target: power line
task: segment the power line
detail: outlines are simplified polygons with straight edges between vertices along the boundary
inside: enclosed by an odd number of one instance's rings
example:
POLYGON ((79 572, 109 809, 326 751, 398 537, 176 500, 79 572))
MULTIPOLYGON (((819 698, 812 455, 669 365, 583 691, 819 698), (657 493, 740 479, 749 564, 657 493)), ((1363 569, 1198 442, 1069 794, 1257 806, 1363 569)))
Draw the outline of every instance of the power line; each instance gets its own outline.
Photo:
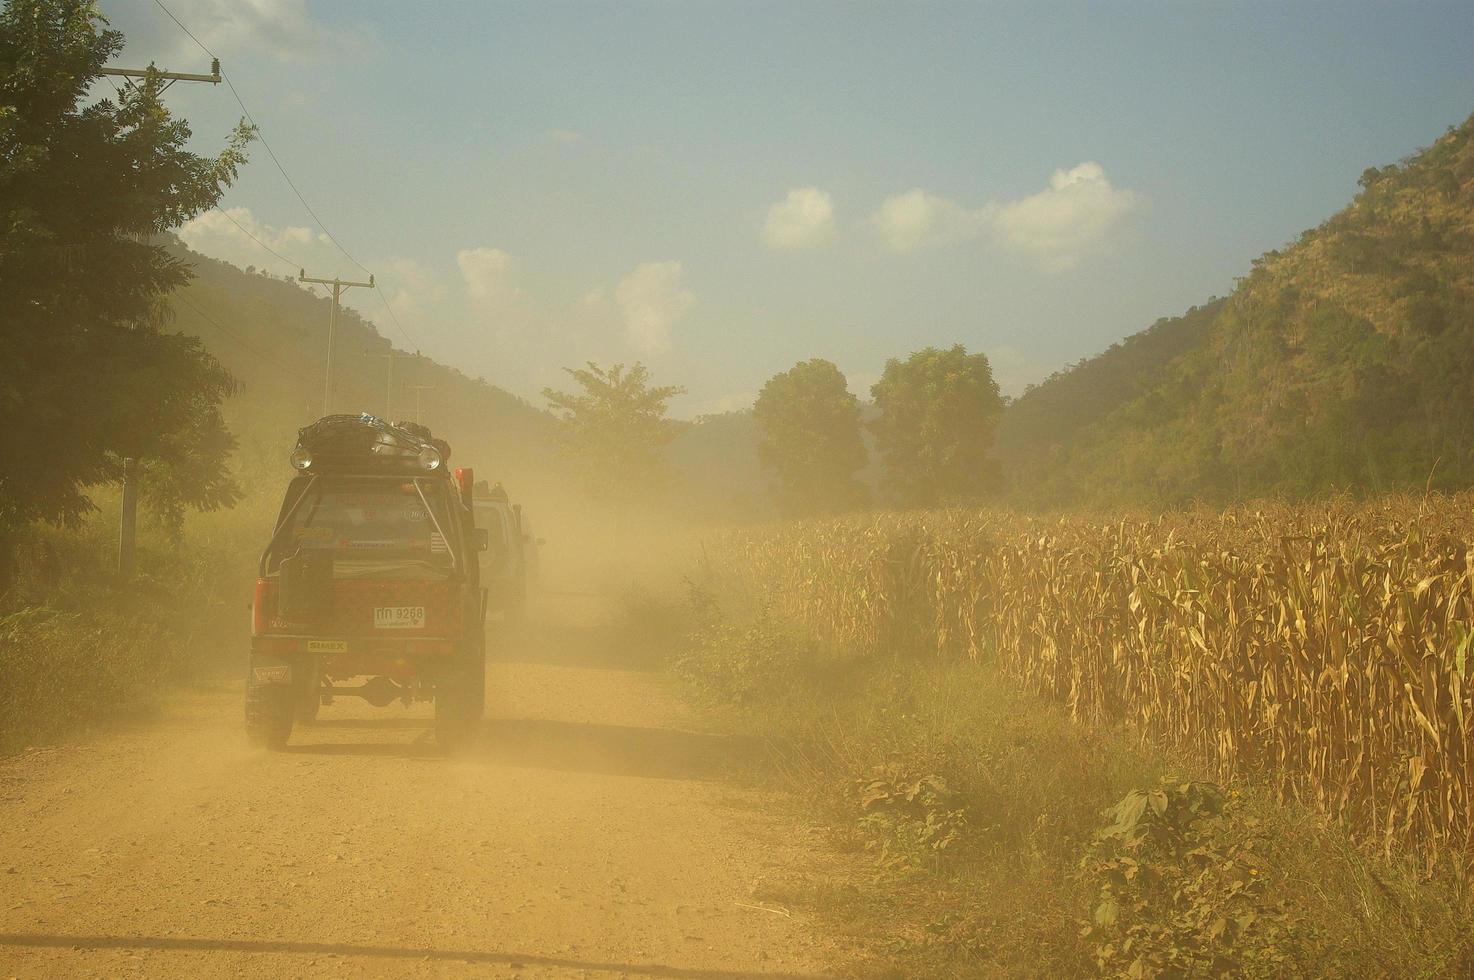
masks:
POLYGON ((376 284, 373 289, 379 296, 394 323, 401 333, 410 344, 418 350, 417 343, 414 339, 404 327, 394 311, 387 297, 383 292, 381 287, 376 284))
MULTIPOLYGON (((302 265, 286 257, 267 244, 249 230, 225 210, 216 205, 214 209, 224 216, 245 235, 263 249, 291 268, 301 269, 302 265)), ((310 292, 315 296, 321 287, 313 283, 307 283, 310 292)))
POLYGON ((265 353, 224 326, 189 300, 177 290, 172 297, 181 302, 201 318, 214 327, 224 336, 232 340, 245 350, 253 354, 265 362, 301 379, 305 383, 313 383, 305 376, 281 361, 265 353))
POLYGON ((244 234, 262 248, 291 268, 298 269, 302 268, 301 264, 286 257, 267 244, 249 230, 230 214, 216 205, 215 210, 224 216, 244 234))
POLYGON ((203 50, 210 55, 212 59, 216 57, 213 52, 209 49, 183 24, 159 0, 155 0, 160 9, 203 50))
MULTIPOLYGON (((255 120, 227 74, 221 69, 220 76, 240 107, 247 121, 255 129, 255 134, 285 181, 301 204, 324 234, 352 263, 365 273, 371 272, 351 254, 332 233, 307 201, 287 172, 267 140, 260 126, 255 120)), ((157 6, 203 51, 213 59, 218 60, 212 51, 206 46, 159 0, 154 0, 157 6)), ((418 347, 417 343, 400 321, 383 292, 376 286, 375 288, 395 325, 412 347, 418 347)))

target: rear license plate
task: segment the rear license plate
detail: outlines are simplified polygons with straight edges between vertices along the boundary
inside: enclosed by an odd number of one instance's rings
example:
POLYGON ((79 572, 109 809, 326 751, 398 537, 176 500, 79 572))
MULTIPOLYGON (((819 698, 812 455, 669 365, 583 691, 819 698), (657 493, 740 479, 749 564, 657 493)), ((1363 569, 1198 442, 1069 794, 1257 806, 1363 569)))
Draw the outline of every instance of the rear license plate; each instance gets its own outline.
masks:
POLYGON ((422 628, 425 624, 425 606, 400 606, 398 607, 375 607, 374 612, 374 625, 376 629, 409 629, 422 628))
POLYGON ((348 649, 348 643, 344 640, 308 640, 307 645, 308 652, 319 653, 346 653, 348 649))

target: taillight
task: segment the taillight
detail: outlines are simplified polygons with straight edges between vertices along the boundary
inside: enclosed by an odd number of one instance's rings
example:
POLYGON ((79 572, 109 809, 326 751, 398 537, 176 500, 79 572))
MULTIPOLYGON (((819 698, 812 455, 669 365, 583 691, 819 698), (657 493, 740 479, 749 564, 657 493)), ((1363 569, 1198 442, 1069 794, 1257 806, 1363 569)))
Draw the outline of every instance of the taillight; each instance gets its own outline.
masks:
POLYGON ((252 632, 254 636, 266 632, 268 619, 266 607, 270 589, 270 581, 265 578, 258 578, 255 585, 252 607, 252 632))
POLYGON ((472 507, 473 491, 475 478, 473 468, 469 467, 461 467, 454 470, 454 477, 463 505, 468 509, 472 507))

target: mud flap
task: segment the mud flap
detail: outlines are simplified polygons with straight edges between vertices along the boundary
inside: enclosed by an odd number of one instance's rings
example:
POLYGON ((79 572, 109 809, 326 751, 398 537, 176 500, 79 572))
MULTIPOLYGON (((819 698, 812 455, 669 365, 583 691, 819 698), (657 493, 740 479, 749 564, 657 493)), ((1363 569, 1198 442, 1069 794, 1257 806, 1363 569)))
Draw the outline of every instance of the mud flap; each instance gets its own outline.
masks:
POLYGON ((256 685, 272 684, 288 685, 292 683, 293 677, 293 670, 291 664, 265 664, 259 665, 252 663, 250 681, 256 685))

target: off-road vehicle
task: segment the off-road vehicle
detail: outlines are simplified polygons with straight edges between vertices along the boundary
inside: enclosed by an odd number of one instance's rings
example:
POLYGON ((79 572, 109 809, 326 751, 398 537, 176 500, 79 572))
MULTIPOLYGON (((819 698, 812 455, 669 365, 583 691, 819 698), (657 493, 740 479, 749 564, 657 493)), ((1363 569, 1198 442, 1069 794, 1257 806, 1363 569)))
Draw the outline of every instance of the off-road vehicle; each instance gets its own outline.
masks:
POLYGON ((277 750, 286 744, 295 722, 314 721, 320 705, 354 695, 376 706, 434 700, 437 739, 449 748, 465 737, 484 713, 486 595, 480 584, 477 553, 489 544, 486 531, 476 529, 471 503, 474 478, 470 469, 446 470, 451 448, 422 427, 364 416, 328 416, 301 430, 289 461, 298 472, 288 486, 274 531, 261 557, 253 604, 252 642, 245 703, 247 732, 254 742, 277 750))
POLYGON ((474 483, 473 504, 477 526, 486 530, 489 536, 489 546, 481 555, 481 580, 488 590, 488 611, 501 614, 508 625, 519 626, 525 618, 529 584, 536 580, 538 572, 538 548, 542 540, 533 537, 521 504, 511 503, 505 488, 499 483, 492 485, 484 480, 474 483))

